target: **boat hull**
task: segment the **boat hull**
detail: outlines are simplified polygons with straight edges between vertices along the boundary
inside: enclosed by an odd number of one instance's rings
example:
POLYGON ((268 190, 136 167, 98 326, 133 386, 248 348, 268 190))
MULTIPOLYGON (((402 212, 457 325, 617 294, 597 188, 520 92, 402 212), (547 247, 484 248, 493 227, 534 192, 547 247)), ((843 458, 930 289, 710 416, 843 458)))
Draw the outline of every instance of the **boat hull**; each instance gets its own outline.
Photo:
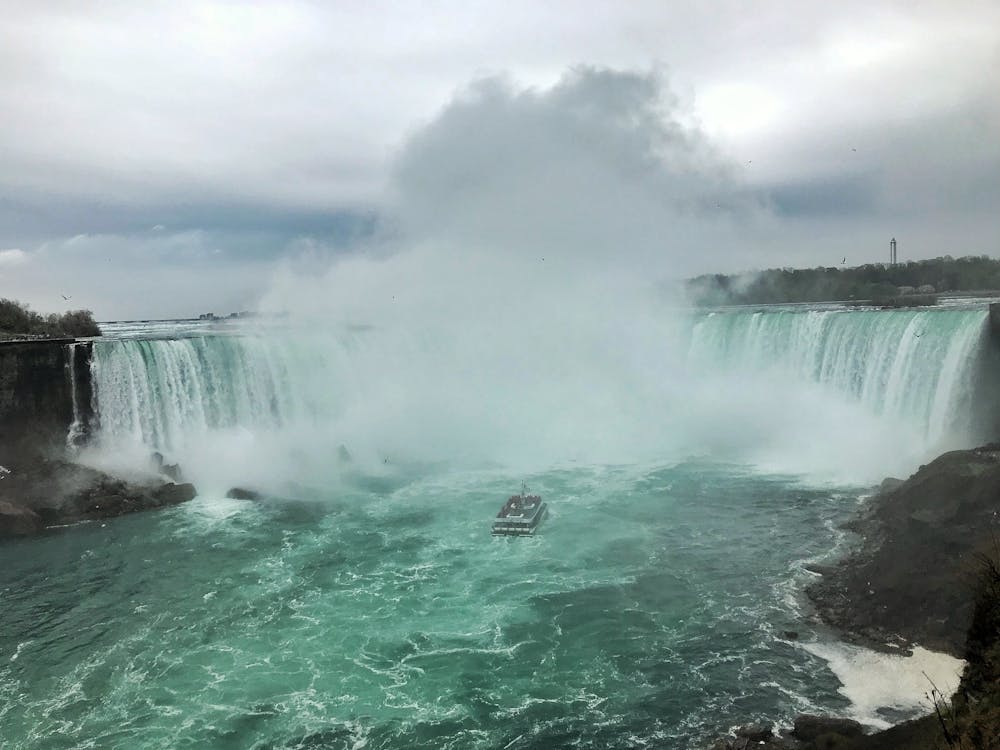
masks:
POLYGON ((499 518, 494 521, 491 533, 494 536, 531 536, 535 534, 547 514, 547 505, 543 502, 536 513, 532 515, 530 519, 519 520, 504 518, 499 518))

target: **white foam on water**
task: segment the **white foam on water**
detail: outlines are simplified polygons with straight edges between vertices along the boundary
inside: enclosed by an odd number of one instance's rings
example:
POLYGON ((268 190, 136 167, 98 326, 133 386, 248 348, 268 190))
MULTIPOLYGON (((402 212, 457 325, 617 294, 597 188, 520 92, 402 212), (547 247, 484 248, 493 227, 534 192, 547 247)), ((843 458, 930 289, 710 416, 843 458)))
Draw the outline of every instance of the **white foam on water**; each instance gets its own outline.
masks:
POLYGON ((944 699, 950 698, 958 688, 965 662, 947 654, 931 651, 918 646, 914 647, 911 656, 888 654, 844 643, 825 643, 816 642, 801 644, 804 649, 825 660, 842 685, 839 692, 852 702, 851 717, 865 724, 881 729, 893 725, 879 711, 884 708, 919 715, 934 709, 931 692, 936 689, 944 699))

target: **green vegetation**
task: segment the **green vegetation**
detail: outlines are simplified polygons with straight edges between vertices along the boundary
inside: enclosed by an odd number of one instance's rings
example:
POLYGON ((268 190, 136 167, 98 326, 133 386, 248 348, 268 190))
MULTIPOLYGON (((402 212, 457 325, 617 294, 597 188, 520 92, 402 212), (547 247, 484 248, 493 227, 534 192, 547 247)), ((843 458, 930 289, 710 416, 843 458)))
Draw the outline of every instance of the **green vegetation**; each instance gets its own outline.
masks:
POLYGON ((972 256, 960 258, 945 257, 897 264, 871 264, 854 267, 820 267, 809 269, 782 268, 732 275, 704 275, 688 280, 685 285, 690 300, 697 305, 753 304, 838 301, 873 301, 877 304, 890 304, 904 295, 913 305, 921 303, 915 292, 924 295, 923 304, 933 303, 925 296, 937 293, 1000 290, 1000 261, 986 256, 972 256))
POLYGON ((0 339, 23 338, 47 338, 100 336, 101 332, 90 311, 84 310, 69 311, 61 315, 55 313, 44 316, 30 310, 25 304, 9 299, 0 299, 0 339))

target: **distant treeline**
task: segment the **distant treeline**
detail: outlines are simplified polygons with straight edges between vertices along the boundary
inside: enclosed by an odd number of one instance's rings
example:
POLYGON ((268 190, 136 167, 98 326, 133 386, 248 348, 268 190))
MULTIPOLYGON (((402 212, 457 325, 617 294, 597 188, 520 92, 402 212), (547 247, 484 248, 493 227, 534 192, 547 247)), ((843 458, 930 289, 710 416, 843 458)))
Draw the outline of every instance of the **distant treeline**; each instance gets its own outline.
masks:
POLYGON ((22 337, 38 338, 59 337, 75 337, 98 336, 101 332, 90 311, 84 310, 69 311, 63 314, 51 314, 44 316, 30 310, 27 305, 8 299, 0 299, 0 339, 22 337))
POLYGON ((854 267, 820 267, 809 269, 782 268, 731 275, 716 274, 699 276, 684 282, 690 301, 699 305, 753 304, 855 300, 882 300, 904 294, 953 292, 987 290, 1000 290, 1000 261, 986 256, 971 256, 959 258, 945 257, 897 264, 871 264, 854 267))

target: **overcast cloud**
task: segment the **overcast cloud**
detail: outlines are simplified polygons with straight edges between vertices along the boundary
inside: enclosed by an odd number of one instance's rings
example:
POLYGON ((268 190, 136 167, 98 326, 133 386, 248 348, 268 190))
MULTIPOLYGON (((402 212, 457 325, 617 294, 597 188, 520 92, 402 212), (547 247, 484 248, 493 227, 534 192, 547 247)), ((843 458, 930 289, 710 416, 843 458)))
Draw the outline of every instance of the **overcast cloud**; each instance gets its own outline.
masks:
POLYGON ((40 310, 90 306, 100 318, 188 315, 250 307, 280 265, 305 253, 312 262, 405 241, 493 244, 507 251, 639 262, 666 257, 662 273, 740 270, 779 263, 808 265, 877 260, 891 234, 899 238, 901 258, 970 253, 1000 254, 1000 7, 995 2, 755 3, 751 13, 742 2, 430 3, 52 3, 0 3, 0 294, 24 299, 40 310))

